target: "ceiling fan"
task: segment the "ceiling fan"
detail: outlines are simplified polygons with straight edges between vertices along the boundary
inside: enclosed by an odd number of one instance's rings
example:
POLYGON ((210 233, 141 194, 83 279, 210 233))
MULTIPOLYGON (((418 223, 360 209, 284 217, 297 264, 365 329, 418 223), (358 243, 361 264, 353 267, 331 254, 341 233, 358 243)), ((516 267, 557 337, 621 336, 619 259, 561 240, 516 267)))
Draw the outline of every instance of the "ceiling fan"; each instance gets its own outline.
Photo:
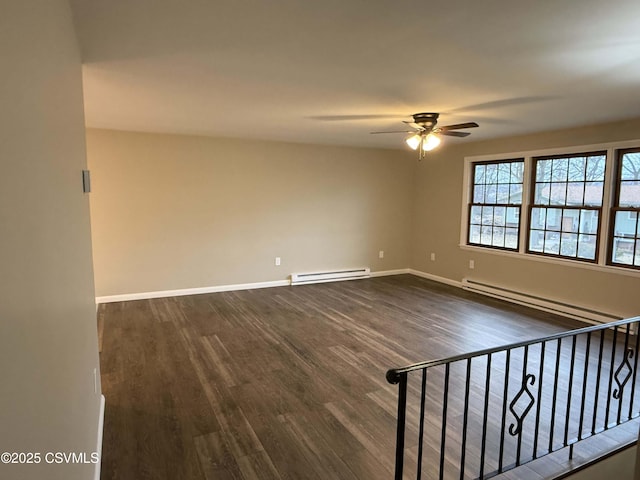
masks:
POLYGON ((406 138, 406 142, 413 150, 419 150, 419 159, 424 158, 426 152, 434 149, 440 144, 441 140, 438 135, 442 135, 460 137, 465 137, 471 134, 468 132, 460 132, 455 130, 478 127, 479 125, 474 122, 470 122, 439 127, 436 126, 439 115, 439 113, 417 113, 412 115, 414 121, 403 121, 415 130, 392 131, 372 132, 370 134, 403 133, 408 133, 413 134, 406 138))

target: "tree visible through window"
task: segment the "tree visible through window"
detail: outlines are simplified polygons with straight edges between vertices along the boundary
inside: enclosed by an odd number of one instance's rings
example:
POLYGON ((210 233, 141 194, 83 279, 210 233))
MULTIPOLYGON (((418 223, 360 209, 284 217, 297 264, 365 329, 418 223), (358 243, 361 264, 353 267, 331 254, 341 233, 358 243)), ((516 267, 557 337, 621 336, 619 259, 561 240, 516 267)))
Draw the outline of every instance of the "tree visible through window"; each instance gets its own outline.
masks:
POLYGON ((520 221, 520 210, 522 202, 522 190, 524 166, 524 159, 513 159, 511 160, 473 163, 473 181, 469 217, 468 244, 479 245, 512 250, 518 250, 520 221))
POLYGON ((534 162, 527 252, 596 262, 599 242, 598 236, 603 198, 606 157, 606 151, 582 154, 535 158, 534 162))
POLYGON ((613 220, 610 253, 610 264, 640 268, 640 222, 638 221, 640 212, 640 149, 618 151, 616 166, 616 191, 613 209, 613 220))

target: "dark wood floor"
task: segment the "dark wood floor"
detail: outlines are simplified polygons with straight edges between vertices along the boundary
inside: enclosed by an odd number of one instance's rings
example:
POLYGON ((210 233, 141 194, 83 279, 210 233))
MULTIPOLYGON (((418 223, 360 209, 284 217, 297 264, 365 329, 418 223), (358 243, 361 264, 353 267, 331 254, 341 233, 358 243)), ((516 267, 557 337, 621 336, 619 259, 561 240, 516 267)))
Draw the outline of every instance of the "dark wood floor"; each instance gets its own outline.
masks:
MULTIPOLYGON (((155 479, 187 480, 264 479, 351 479, 383 480, 393 479, 396 387, 385 383, 386 369, 513 342, 584 326, 567 319, 483 297, 409 275, 354 281, 105 304, 99 308, 102 385, 106 401, 102 479, 134 480, 155 479)), ((525 467, 516 478, 549 478, 549 469, 563 468, 563 460, 551 459, 541 466, 525 467)))

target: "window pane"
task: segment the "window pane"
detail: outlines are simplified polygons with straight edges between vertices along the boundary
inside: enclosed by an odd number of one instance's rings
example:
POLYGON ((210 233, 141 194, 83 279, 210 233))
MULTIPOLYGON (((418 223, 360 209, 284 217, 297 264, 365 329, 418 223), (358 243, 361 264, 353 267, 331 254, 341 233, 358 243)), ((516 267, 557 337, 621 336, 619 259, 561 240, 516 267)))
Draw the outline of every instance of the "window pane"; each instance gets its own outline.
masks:
POLYGON ((636 233, 637 229, 637 212, 621 211, 616 212, 614 227, 614 235, 621 237, 634 237, 636 233))
POLYGON ((481 224, 482 208, 481 206, 472 206, 471 208, 470 219, 470 223, 475 224, 481 224))
POLYGON ((480 243, 480 226, 476 225, 472 225, 470 228, 469 233, 469 242, 472 243, 480 243))
POLYGON ((551 176, 552 160, 540 160, 536 162, 536 182, 551 182, 551 176))
POLYGON ((550 187, 550 203, 553 205, 564 205, 566 202, 566 183, 552 183, 550 187))
POLYGON ((504 226, 505 224, 505 216, 506 208, 504 207, 495 207, 494 210, 494 225, 499 226, 504 226))
POLYGON ((485 165, 477 164, 473 167, 475 167, 474 182, 476 185, 485 183, 485 172, 486 168, 485 165))
POLYGON ((509 203, 509 184, 501 184, 497 186, 497 202, 495 203, 499 203, 504 204, 509 203))
POLYGON ((532 208, 530 221, 531 223, 531 228, 534 229, 544 230, 546 222, 546 208, 532 208))
POLYGON ((560 181, 562 182, 567 181, 568 175, 568 159, 554 159, 552 166, 552 181, 560 181))
POLYGON ((580 222, 579 231, 580 233, 591 234, 596 235, 598 231, 599 210, 581 210, 580 215, 580 222))
POLYGON ((550 183, 539 183, 541 184, 536 184, 535 189, 535 196, 534 203, 538 205, 548 205, 550 197, 550 183))
POLYGON ((497 182, 501 184, 506 184, 510 183, 510 163, 502 163, 498 164, 498 177, 497 182))
POLYGON ((522 202, 522 186, 519 184, 511 184, 510 187, 509 202, 507 203, 514 204, 521 204, 522 202))
POLYGON ((473 203, 484 203, 485 196, 484 191, 485 193, 485 186, 483 185, 476 185, 474 186, 473 197, 473 203))
POLYGON ((520 209, 517 207, 507 207, 505 215, 505 224, 510 227, 515 228, 519 227, 520 209))
POLYGON ((482 225, 493 225, 493 213, 494 207, 490 207, 484 206, 486 207, 482 207, 482 225))
POLYGON ((494 227, 493 230, 493 234, 492 245, 495 246, 504 247, 504 238, 505 232, 503 227, 494 227))
POLYGON ((640 180, 640 152, 635 152, 633 153, 628 153, 624 154, 622 159, 621 174, 621 180, 640 180))
POLYGON ((586 179, 588 181, 604 181, 605 170, 606 156, 604 155, 589 156, 587 160, 586 179))
POLYGON ((511 176, 510 181, 511 183, 520 184, 523 182, 524 172, 524 162, 521 161, 517 162, 511 162, 510 165, 511 176))
POLYGON ((546 229, 549 230, 559 231, 561 227, 562 209, 548 208, 546 215, 546 229))
POLYGON ((584 235, 579 235, 578 248, 578 258, 593 260, 595 259, 596 245, 596 235, 584 235))
POLYGON ((563 233, 561 237, 561 248, 560 253, 561 255, 575 257, 577 252, 578 235, 571 233, 563 233))
POLYGON ((482 226, 481 229, 481 238, 480 243, 486 245, 491 245, 492 241, 492 227, 490 226, 482 226))
POLYGON ((555 232, 550 232, 546 231, 544 239, 544 253, 559 254, 559 244, 560 246, 559 237, 559 233, 555 232))
POLYGON ((577 181, 581 182, 585 180, 586 164, 586 157, 574 157, 569 159, 568 181, 577 181))
POLYGON ((544 240, 544 232, 539 230, 531 230, 529 238, 529 247, 528 247, 530 251, 539 252, 543 252, 544 240))
POLYGON ((506 228, 505 231, 505 247, 516 249, 518 246, 518 229, 516 228, 506 228))
POLYGON ((639 266, 640 266, 640 240, 636 240, 635 251, 635 256, 634 265, 639 266))
POLYGON ((489 184, 486 186, 486 190, 485 203, 497 203, 497 185, 495 184, 489 184))
POLYGON ((583 205, 584 198, 585 194, 585 182, 569 182, 567 185, 567 189, 566 204, 579 206, 583 205))
POLYGON ((469 243, 480 243, 480 226, 476 225, 471 225, 469 229, 469 240, 468 238, 469 243))
POLYGON ((486 165, 486 170, 485 183, 489 184, 490 183, 497 183, 497 164, 490 164, 486 165))
POLYGON ((612 256, 613 262, 626 265, 633 265, 633 251, 634 243, 632 240, 619 238, 614 238, 613 245, 613 254, 612 256))
POLYGON ((562 222, 561 229, 564 232, 573 233, 577 233, 578 231, 580 212, 579 210, 565 209, 563 212, 562 222))
POLYGON ((620 197, 619 206, 628 207, 640 207, 640 181, 624 181, 620 183, 620 197))
POLYGON ((604 182, 586 182, 585 187, 585 194, 584 205, 595 206, 602 206, 604 182))

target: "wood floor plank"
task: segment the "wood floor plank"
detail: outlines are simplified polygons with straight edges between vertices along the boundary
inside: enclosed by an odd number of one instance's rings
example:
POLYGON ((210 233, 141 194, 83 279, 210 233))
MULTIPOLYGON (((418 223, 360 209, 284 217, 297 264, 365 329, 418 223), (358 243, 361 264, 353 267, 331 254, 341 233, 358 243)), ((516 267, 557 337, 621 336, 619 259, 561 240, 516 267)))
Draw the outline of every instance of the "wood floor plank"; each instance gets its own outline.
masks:
MULTIPOLYGON (((102 479, 232 480, 389 480, 394 470, 397 387, 387 384, 384 373, 390 368, 548 335, 584 325, 556 316, 488 298, 409 275, 355 281, 253 290, 107 304, 99 306, 100 351, 103 391, 107 401, 102 466, 102 479)), ((450 393, 446 470, 448 478, 456 468, 461 446, 463 387, 457 382, 465 376, 463 368, 453 366, 450 393)), ((438 445, 442 420, 435 411, 427 411, 424 473, 434 474, 438 461, 438 445)), ((411 381, 408 391, 407 463, 416 462, 419 382, 411 381)), ((471 402, 468 437, 466 466, 471 470, 479 465, 482 404, 471 402)), ((566 458, 555 456, 546 463, 533 462, 518 473, 505 474, 504 478, 548 478, 551 472, 568 467, 566 458)), ((497 354, 492 364, 491 399, 501 403, 505 369, 504 358, 497 354)), ((602 446, 615 445, 615 437, 578 445, 574 462, 586 461, 602 446)), ((428 405, 443 401, 443 372, 435 370, 429 380, 428 405)), ((474 363, 471 389, 480 396, 484 391, 484 379, 476 377, 486 366, 480 359, 474 363)), ((499 415, 492 413, 487 448, 498 449, 499 415)), ((540 351, 531 348, 529 368, 537 369, 540 351)), ((574 354, 577 364, 585 364, 584 345, 574 354)), ((561 382, 557 391, 561 399, 568 397, 568 384, 561 382)), ((560 353, 563 369, 572 355, 565 347, 560 353)), ((521 369, 522 358, 514 352, 511 369, 521 369)), ((544 365, 554 366, 555 354, 548 351, 544 365)), ((509 384, 510 399, 518 390, 519 384, 509 384)), ((523 438, 523 449, 531 449, 531 438, 523 438)), ((582 393, 575 386, 571 396, 578 399, 582 393)), ((541 418, 548 419, 549 409, 541 408, 541 418)), ((556 435, 562 435, 563 425, 558 424, 556 435)), ((542 388, 551 389, 546 379, 542 388)), ((548 442, 548 432, 540 438, 548 442)))

